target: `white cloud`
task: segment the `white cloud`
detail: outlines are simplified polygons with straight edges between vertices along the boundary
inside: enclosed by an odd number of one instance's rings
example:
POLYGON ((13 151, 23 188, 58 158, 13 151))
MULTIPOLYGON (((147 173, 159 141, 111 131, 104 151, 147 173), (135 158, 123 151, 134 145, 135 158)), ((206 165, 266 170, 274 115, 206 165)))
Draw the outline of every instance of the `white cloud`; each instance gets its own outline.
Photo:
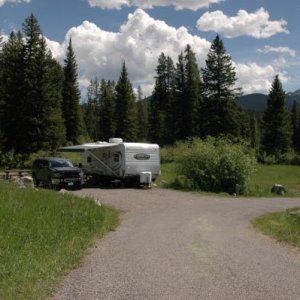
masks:
POLYGON ((123 5, 124 6, 128 6, 130 5, 129 0, 89 0, 89 3, 91 7, 99 7, 103 9, 121 9, 123 5))
MULTIPOLYGON (((67 33, 63 43, 47 40, 48 45, 52 52, 54 57, 62 63, 65 55, 69 39, 71 37, 78 64, 79 80, 82 91, 86 89, 89 84, 90 79, 97 77, 100 79, 118 80, 120 73, 123 60, 125 60, 130 79, 133 83, 135 87, 142 86, 143 96, 150 96, 153 90, 155 71, 159 55, 163 52, 177 62, 178 54, 184 49, 187 44, 190 44, 196 54, 199 67, 204 67, 206 58, 211 44, 206 40, 199 37, 189 34, 185 27, 175 28, 168 25, 165 22, 154 19, 141 9, 137 9, 134 13, 128 15, 128 20, 123 24, 118 32, 112 32, 104 31, 93 23, 85 21, 79 26, 71 28, 67 33)), ((238 86, 242 87, 245 94, 256 92, 268 93, 272 82, 276 74, 280 74, 283 83, 287 82, 287 77, 284 73, 280 72, 284 67, 284 60, 278 60, 266 65, 259 65, 255 62, 240 64, 235 64, 238 81, 238 86)), ((85 97, 84 92, 81 96, 85 97)))
POLYGON ((174 6, 178 10, 184 9, 197 10, 202 8, 209 7, 209 5, 214 3, 218 3, 225 0, 88 0, 90 5, 93 7, 97 6, 103 9, 120 9, 124 6, 133 6, 141 8, 146 9, 158 7, 174 6))
POLYGON ((62 44, 52 41, 47 40, 49 48, 52 50, 53 56, 62 62, 67 48, 69 37, 72 37, 72 43, 76 55, 78 66, 78 71, 82 83, 87 81, 83 79, 93 79, 94 77, 117 80, 120 74, 122 61, 125 60, 130 78, 136 87, 140 83, 143 89, 145 86, 144 96, 149 95, 150 85, 154 83, 155 70, 159 56, 162 52, 171 57, 176 63, 178 55, 189 43, 196 54, 199 66, 203 66, 208 51, 210 47, 210 43, 204 39, 189 34, 185 27, 175 28, 168 25, 162 21, 156 20, 151 17, 141 9, 137 9, 133 14, 129 14, 127 22, 123 24, 118 32, 111 32, 105 31, 88 21, 84 21, 80 26, 71 28, 67 33, 65 40, 62 44))
POLYGON ((275 76, 275 75, 279 74, 280 79, 282 83, 286 83, 289 78, 285 74, 281 72, 272 65, 267 65, 263 66, 256 63, 249 63, 247 64, 236 64, 235 67, 238 80, 237 85, 242 87, 244 94, 255 93, 259 92, 262 93, 268 93, 270 89, 275 76))
POLYGON ((29 3, 32 1, 30 0, 0 0, 0 7, 7 3, 21 3, 26 2, 24 3, 29 3))
POLYGON ((296 51, 287 47, 274 47, 267 45, 262 49, 259 49, 256 51, 267 54, 268 53, 273 52, 283 54, 287 54, 293 57, 297 56, 296 55, 296 51))
POLYGON ((289 32, 286 27, 288 23, 282 19, 275 21, 269 20, 270 16, 268 11, 263 8, 261 8, 253 13, 249 13, 244 10, 239 10, 237 15, 233 17, 229 17, 219 10, 217 11, 204 13, 197 21, 197 29, 204 31, 214 31, 222 34, 226 37, 231 38, 238 37, 244 35, 251 36, 258 39, 263 38, 268 38, 278 33, 284 33, 288 34, 289 32))

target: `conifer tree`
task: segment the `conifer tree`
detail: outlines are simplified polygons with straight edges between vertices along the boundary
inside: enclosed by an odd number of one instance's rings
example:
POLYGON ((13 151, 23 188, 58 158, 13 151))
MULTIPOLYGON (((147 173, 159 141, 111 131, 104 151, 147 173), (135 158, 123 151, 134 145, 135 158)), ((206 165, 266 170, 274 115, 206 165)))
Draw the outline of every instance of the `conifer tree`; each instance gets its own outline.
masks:
POLYGON ((100 90, 100 83, 97 78, 95 79, 90 81, 90 84, 87 90, 87 102, 85 106, 85 116, 84 116, 87 132, 90 138, 94 141, 100 140, 99 139, 99 134, 100 136, 99 129, 100 107, 100 101, 101 97, 100 90))
POLYGON ((184 64, 185 62, 185 83, 183 105, 183 119, 182 117, 184 132, 184 138, 196 136, 200 136, 200 120, 199 116, 202 102, 201 88, 201 84, 200 75, 195 55, 190 46, 191 45, 187 45, 185 49, 184 64))
POLYGON ((156 142, 160 144, 166 144, 174 142, 174 108, 173 106, 175 98, 175 70, 173 62, 171 58, 166 56, 162 52, 158 60, 158 65, 156 69, 157 75, 155 78, 155 86, 151 101, 150 112, 151 110, 151 125, 150 132, 151 140, 156 142))
POLYGON ((138 140, 141 141, 146 141, 148 140, 149 130, 149 107, 148 100, 144 99, 143 100, 143 95, 141 87, 139 85, 138 89, 138 93, 137 110, 137 114, 138 134, 138 140))
POLYGON ((25 97, 24 96, 24 47, 22 34, 20 32, 16 33, 12 32, 8 40, 4 45, 1 57, 1 98, 2 102, 0 123, 1 121, 3 148, 4 152, 14 149, 19 153, 25 141, 23 139, 23 130, 22 125, 25 117, 23 113, 25 97))
POLYGON ((259 116, 253 113, 252 112, 249 116, 249 120, 250 130, 249 135, 251 147, 255 149, 258 149, 260 144, 260 121, 259 116))
POLYGON ((298 152, 300 152, 300 110, 299 103, 296 101, 293 102, 292 111, 292 132, 293 130, 292 138, 294 149, 298 152))
POLYGON ((60 67, 56 61, 52 58, 50 51, 47 51, 46 44, 37 20, 32 13, 23 23, 24 40, 20 33, 12 33, 8 42, 5 44, 3 52, 3 71, 6 75, 2 77, 3 96, 5 115, 5 128, 3 134, 5 141, 5 151, 13 151, 27 156, 42 149, 45 150, 54 150, 64 141, 64 129, 61 112, 61 104, 62 72, 60 67))
POLYGON ((100 107, 99 124, 98 122, 100 140, 102 140, 106 141, 110 138, 115 136, 116 124, 114 116, 115 116, 115 107, 116 105, 115 100, 116 102, 114 90, 115 86, 114 87, 114 83, 115 82, 102 80, 101 83, 101 100, 100 107))
POLYGON ((278 75, 276 75, 274 80, 270 91, 268 97, 267 107, 263 115, 263 124, 262 149, 267 155, 274 155, 279 161, 282 154, 289 152, 291 148, 292 137, 291 122, 290 117, 285 101, 285 93, 278 75))
POLYGON ((66 130, 66 140, 71 143, 75 144, 80 142, 80 136, 84 135, 84 130, 83 117, 81 108, 79 104, 80 98, 80 92, 78 82, 77 66, 76 57, 72 46, 72 42, 71 38, 70 38, 64 63, 64 73, 63 96, 63 103, 62 107, 66 130))
POLYGON ((116 92, 115 121, 116 119, 116 136, 122 138, 126 141, 135 141, 137 137, 137 116, 135 98, 132 85, 128 77, 128 73, 126 67, 125 61, 124 60, 120 76, 115 88, 116 92))
POLYGON ((185 133, 185 125, 183 121, 183 114, 185 102, 184 94, 185 96, 186 85, 185 66, 183 52, 181 52, 178 57, 178 61, 176 65, 175 78, 175 86, 176 94, 175 92, 174 111, 174 116, 175 122, 174 120, 175 128, 174 132, 175 136, 175 140, 183 140, 186 138, 185 133))
POLYGON ((205 136, 210 135, 214 136, 225 135, 236 137, 240 136, 243 131, 243 124, 245 121, 245 115, 240 107, 236 102, 241 93, 240 89, 235 87, 236 80, 237 80, 235 71, 231 61, 231 57, 227 54, 222 41, 218 34, 213 41, 206 60, 206 67, 202 69, 204 92, 204 100, 202 108, 201 120, 202 126, 202 135, 205 136))

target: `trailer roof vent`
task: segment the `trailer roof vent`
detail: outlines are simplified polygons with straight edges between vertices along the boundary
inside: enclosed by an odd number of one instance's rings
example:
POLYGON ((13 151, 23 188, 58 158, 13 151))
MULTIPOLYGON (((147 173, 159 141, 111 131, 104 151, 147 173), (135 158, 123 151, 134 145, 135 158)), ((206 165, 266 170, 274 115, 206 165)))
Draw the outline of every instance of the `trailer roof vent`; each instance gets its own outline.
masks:
POLYGON ((123 143, 123 139, 121 138, 110 138, 109 141, 109 143, 123 143))

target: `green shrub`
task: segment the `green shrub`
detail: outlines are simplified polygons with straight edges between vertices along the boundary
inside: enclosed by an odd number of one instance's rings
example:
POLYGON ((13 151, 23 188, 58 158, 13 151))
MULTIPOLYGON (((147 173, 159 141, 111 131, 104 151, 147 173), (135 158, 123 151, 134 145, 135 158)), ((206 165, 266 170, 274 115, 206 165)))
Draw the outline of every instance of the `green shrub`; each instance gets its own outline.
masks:
POLYGON ((205 191, 234 193, 238 187, 240 193, 246 191, 248 180, 254 169, 256 162, 254 154, 249 150, 247 146, 241 143, 233 143, 226 139, 220 139, 208 138, 205 140, 197 139, 193 139, 186 142, 181 142, 177 144, 174 150, 174 158, 176 163, 178 163, 177 173, 183 175, 192 182, 195 187, 205 191))
POLYGON ((161 163, 169 163, 174 161, 174 147, 167 146, 160 148, 160 155, 161 163))

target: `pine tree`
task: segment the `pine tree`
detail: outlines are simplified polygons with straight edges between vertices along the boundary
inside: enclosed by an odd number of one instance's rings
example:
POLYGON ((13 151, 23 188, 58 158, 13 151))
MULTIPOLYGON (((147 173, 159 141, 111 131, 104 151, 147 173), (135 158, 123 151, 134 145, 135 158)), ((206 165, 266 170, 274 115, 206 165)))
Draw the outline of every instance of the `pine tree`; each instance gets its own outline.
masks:
POLYGON ((106 141, 110 138, 115 136, 116 124, 114 116, 115 116, 115 107, 116 105, 115 100, 116 102, 114 90, 115 86, 114 87, 114 82, 102 80, 101 83, 101 97, 100 112, 99 133, 100 139, 106 141))
POLYGON ((243 124, 245 121, 245 115, 236 101, 241 94, 240 89, 235 87, 236 79, 237 81, 236 74, 232 65, 231 58, 226 52, 225 48, 218 34, 213 41, 206 60, 206 67, 202 69, 204 92, 204 100, 202 108, 202 115, 201 119, 202 127, 202 135, 205 136, 210 135, 214 136, 225 135, 236 137, 240 136, 243 131, 243 124))
POLYGON ((72 46, 72 42, 71 38, 70 38, 64 63, 64 73, 63 96, 63 103, 62 107, 66 130, 66 140, 71 143, 75 144, 80 142, 80 138, 84 133, 84 128, 83 117, 81 109, 79 104, 80 98, 80 92, 78 84, 78 80, 77 67, 76 57, 72 46))
POLYGON ((138 140, 141 141, 146 141, 148 140, 149 130, 149 107, 148 100, 144 99, 143 100, 143 95, 141 87, 139 85, 138 89, 138 93, 137 110, 137 114, 138 134, 138 140))
POLYGON ((100 100, 101 96, 100 91, 100 83, 97 78, 95 79, 90 81, 90 84, 87 90, 87 102, 85 106, 85 112, 84 117, 87 130, 87 132, 90 138, 95 141, 99 140, 100 133, 99 130, 100 107, 100 100))
POLYGON ((273 155, 280 160, 282 154, 289 152, 291 148, 292 136, 291 122, 290 117, 285 101, 285 93, 278 75, 276 75, 271 88, 268 98, 267 107, 263 115, 263 127, 262 146, 262 150, 268 155, 273 155))
POLYGON ((168 144, 174 142, 174 111, 173 106, 175 98, 175 70, 173 62, 170 57, 166 57, 164 53, 162 53, 158 59, 158 65, 156 69, 157 75, 155 78, 155 86, 151 101, 150 108, 151 113, 150 122, 151 123, 150 134, 151 140, 156 142, 160 144, 168 144))
POLYGON ((20 152, 24 146, 25 141, 24 138, 23 133, 24 113, 23 115, 25 97, 24 96, 24 47, 22 34, 19 32, 17 33, 11 32, 9 39, 4 45, 1 60, 1 89, 2 109, 0 121, 1 122, 3 147, 4 152, 9 151, 14 149, 18 152, 20 152))
POLYGON ((260 121, 259 116, 253 113, 252 112, 249 116, 249 120, 250 130, 249 135, 251 148, 258 149, 260 144, 260 121))
POLYGON ((2 84, 4 97, 5 121, 5 127, 3 135, 5 142, 5 151, 13 151, 27 156, 42 149, 45 150, 54 150, 64 141, 64 128, 61 113, 61 94, 62 72, 60 67, 56 61, 52 58, 51 53, 47 51, 46 44, 37 20, 32 13, 23 23, 24 40, 21 33, 12 33, 8 42, 5 44, 3 52, 3 71, 6 75, 3 76, 2 84))
POLYGON ((181 52, 178 57, 178 61, 176 65, 175 78, 175 86, 176 94, 175 92, 174 111, 174 116, 175 122, 174 120, 175 128, 174 132, 175 136, 175 140, 183 140, 186 138, 185 129, 184 119, 183 114, 185 102, 185 93, 187 82, 186 84, 185 67, 183 52, 181 52))
POLYGON ((200 132, 200 120, 199 116, 202 102, 201 88, 201 84, 200 75, 195 55, 189 44, 185 49, 184 64, 185 62, 185 83, 183 104, 183 119, 182 117, 184 132, 184 137, 187 138, 188 137, 199 136, 200 132))
POLYGON ((116 108, 115 112, 116 122, 116 136, 120 137, 127 141, 135 141, 137 137, 137 116, 135 98, 132 85, 128 77, 125 61, 122 66, 120 77, 117 83, 115 88, 116 92, 116 108))
POLYGON ((293 133, 292 138, 293 144, 295 151, 300 152, 300 110, 299 103, 296 101, 293 102, 292 113, 292 127, 293 133))

